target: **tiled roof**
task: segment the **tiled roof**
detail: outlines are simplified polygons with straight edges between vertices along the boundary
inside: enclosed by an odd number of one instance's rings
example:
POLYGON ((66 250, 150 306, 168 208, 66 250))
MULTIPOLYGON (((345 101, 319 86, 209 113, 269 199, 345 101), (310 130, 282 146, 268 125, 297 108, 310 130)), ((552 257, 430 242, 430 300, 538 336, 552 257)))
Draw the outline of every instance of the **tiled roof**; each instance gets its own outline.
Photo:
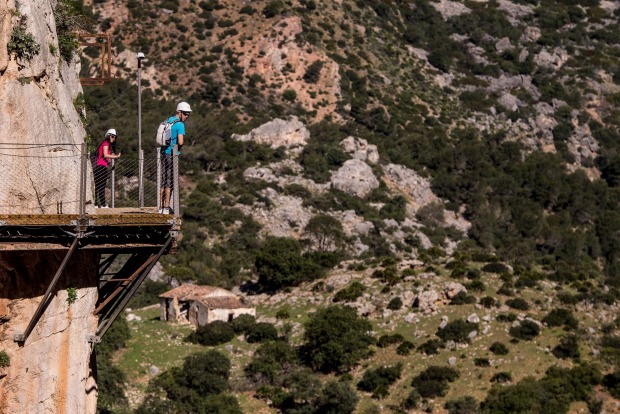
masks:
POLYGON ((159 295, 160 298, 165 298, 169 299, 176 298, 182 301, 203 299, 209 297, 236 297, 233 293, 224 289, 210 286, 204 286, 188 284, 184 284, 159 295))
POLYGON ((248 307, 237 297, 209 297, 207 298, 198 299, 198 301, 205 305, 209 309, 235 309, 248 307))

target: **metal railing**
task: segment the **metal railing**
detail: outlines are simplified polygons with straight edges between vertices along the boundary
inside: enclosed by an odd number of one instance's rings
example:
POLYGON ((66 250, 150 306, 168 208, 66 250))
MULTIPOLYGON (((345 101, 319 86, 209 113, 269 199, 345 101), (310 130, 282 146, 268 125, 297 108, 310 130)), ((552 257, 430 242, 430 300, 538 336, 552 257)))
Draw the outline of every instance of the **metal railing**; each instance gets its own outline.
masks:
MULTIPOLYGON (((104 213, 105 210, 96 208, 98 204, 106 204, 110 207, 131 209, 136 207, 140 212, 153 213, 160 212, 162 200, 164 174, 169 174, 168 184, 171 188, 170 206, 172 215, 177 219, 180 209, 179 194, 178 147, 174 148, 172 157, 164 160, 160 152, 155 150, 146 158, 142 153, 138 156, 125 155, 112 161, 103 174, 98 174, 102 167, 95 167, 96 162, 87 151, 87 144, 20 144, 0 143, 0 175, 3 179, 0 188, 0 214, 17 215, 84 214, 104 213), (99 200, 101 193, 102 187, 105 192, 105 201, 99 200), (164 167, 169 165, 171 160, 172 167, 164 171, 164 167)), ((114 214, 123 214, 122 209, 114 214)))

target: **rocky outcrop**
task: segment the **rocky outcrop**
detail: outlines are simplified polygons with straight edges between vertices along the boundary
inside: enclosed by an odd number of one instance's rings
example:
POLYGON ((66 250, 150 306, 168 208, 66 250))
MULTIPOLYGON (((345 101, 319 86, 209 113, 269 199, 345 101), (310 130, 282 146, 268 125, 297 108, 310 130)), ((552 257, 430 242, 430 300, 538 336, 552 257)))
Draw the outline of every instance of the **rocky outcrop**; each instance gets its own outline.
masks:
POLYGON ((395 185, 402 193, 406 195, 412 206, 415 211, 421 207, 431 203, 439 202, 440 200, 432 191, 431 186, 429 181, 419 175, 413 170, 397 164, 389 164, 383 168, 385 174, 385 178, 395 185))
MULTIPOLYGON (((26 214, 57 213, 61 207, 63 213, 77 213, 79 206, 80 159, 81 149, 86 134, 73 103, 81 89, 75 64, 68 65, 51 50, 59 50, 53 19, 53 7, 56 2, 26 0, 15 4, 9 4, 7 8, 16 8, 17 12, 7 18, 7 9, 3 10, 0 40, 0 49, 4 54, 13 27, 18 27, 26 33, 32 34, 39 47, 38 52, 30 59, 21 58, 14 53, 10 56, 0 55, 0 68, 5 68, 0 79, 0 134, 3 138, 1 143, 0 170, 4 183, 0 192, 0 213, 8 214, 18 205, 21 212, 26 214)), ((89 185, 87 191, 87 201, 93 200, 89 185)))
POLYGON ((6 377, 0 379, 0 413, 95 413, 97 389, 90 366, 92 346, 87 340, 88 335, 97 332, 97 318, 93 313, 97 297, 97 284, 96 271, 99 255, 91 253, 78 252, 69 263, 54 295, 26 342, 20 345, 12 340, 14 334, 25 330, 63 258, 65 251, 49 252, 27 252, 5 251, 0 253, 0 350, 5 350, 11 359, 6 377), (76 300, 69 304, 67 291, 69 287, 76 289, 76 300))
MULTIPOLYGON (((0 192, 0 214, 30 213, 35 214, 75 213, 79 212, 81 149, 86 135, 73 101, 81 90, 77 74, 77 58, 68 64, 60 57, 53 11, 57 1, 7 0, 0 9, 0 132, 0 173, 4 180, 0 192), (18 53, 7 54, 7 45, 14 27, 32 35, 39 51, 29 59, 18 53)), ((5 244, 0 254, 0 349, 9 355, 10 365, 0 380, 0 413, 95 413, 97 390, 90 368, 92 347, 86 336, 96 333, 97 319, 93 312, 97 298, 97 269, 99 253, 77 251, 70 261, 51 299, 27 340, 21 344, 13 341, 15 333, 24 332, 62 260, 67 250, 9 251, 5 244), (69 300, 67 288, 76 293, 75 300, 69 300)), ((90 186, 87 186, 86 203, 92 200, 90 186)))
POLYGON ((374 189, 379 187, 379 181, 374 175, 370 166, 361 160, 356 159, 352 159, 346 161, 341 168, 332 174, 331 180, 331 184, 333 188, 358 197, 365 197, 374 189))
POLYGON ((369 145, 366 140, 349 136, 340 143, 344 150, 348 153, 355 159, 366 161, 372 164, 376 164, 379 160, 379 154, 376 145, 369 145))
POLYGON ((252 130, 250 133, 243 135, 233 134, 232 139, 244 142, 253 141, 259 144, 268 145, 274 149, 282 146, 286 148, 305 146, 310 135, 304 124, 294 115, 285 120, 277 118, 252 130))

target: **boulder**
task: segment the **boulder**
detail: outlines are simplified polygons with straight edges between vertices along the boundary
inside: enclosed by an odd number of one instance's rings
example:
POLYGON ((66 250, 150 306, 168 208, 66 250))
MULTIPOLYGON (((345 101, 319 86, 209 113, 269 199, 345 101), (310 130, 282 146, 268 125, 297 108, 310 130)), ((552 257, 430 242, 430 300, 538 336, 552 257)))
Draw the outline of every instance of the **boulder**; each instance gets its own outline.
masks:
POLYGON ((299 147, 304 147, 311 135, 304 125, 296 116, 291 116, 285 120, 277 118, 254 129, 245 135, 233 134, 231 138, 242 142, 253 141, 259 144, 268 145, 274 149, 282 146, 286 148, 299 147))
POLYGON ((437 304, 439 303, 440 299, 439 295, 436 291, 432 290, 428 290, 420 293, 415 299, 413 305, 414 308, 419 308, 422 312, 426 314, 434 312, 437 308, 437 304))
POLYGON ((340 169, 332 174, 331 181, 332 187, 348 194, 363 198, 367 196, 372 190, 379 187, 379 182, 373 173, 372 169, 363 161, 356 159, 352 159, 346 161, 340 169))
POLYGON ((446 299, 450 300, 459 293, 463 292, 467 293, 467 289, 461 284, 456 282, 450 282, 445 285, 445 286, 443 290, 443 293, 446 298, 446 299))
POLYGON ((350 136, 343 140, 340 144, 347 153, 351 154, 353 158, 368 162, 372 164, 376 164, 379 160, 379 154, 376 145, 369 145, 366 140, 350 136))

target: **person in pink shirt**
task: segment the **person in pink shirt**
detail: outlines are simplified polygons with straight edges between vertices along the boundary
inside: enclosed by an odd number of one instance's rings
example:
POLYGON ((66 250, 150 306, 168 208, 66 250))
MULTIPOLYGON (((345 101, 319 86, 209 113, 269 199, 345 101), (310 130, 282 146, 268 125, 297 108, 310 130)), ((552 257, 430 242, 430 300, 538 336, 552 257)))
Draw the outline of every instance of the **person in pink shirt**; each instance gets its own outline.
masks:
POLYGON ((108 167, 111 159, 116 159, 120 157, 120 153, 116 154, 116 145, 117 133, 115 129, 110 129, 106 132, 104 140, 98 149, 97 155, 97 159, 94 171, 95 187, 95 202, 97 207, 104 208, 109 208, 105 199, 105 189, 109 174, 108 167))

